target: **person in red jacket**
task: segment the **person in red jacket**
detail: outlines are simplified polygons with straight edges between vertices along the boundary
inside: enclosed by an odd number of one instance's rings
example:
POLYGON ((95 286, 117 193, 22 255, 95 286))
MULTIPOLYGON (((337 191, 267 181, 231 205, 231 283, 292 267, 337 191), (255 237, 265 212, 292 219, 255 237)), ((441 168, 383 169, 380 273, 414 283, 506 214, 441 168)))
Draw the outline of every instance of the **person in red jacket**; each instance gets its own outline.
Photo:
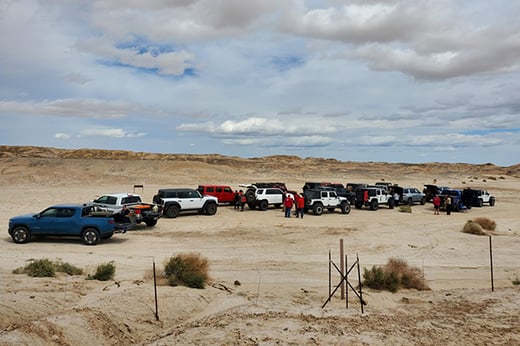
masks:
POLYGON ((296 201, 295 200, 296 206, 296 216, 298 219, 299 215, 302 219, 304 215, 305 199, 301 194, 297 194, 295 197, 296 201))
POLYGON ((293 206, 294 202, 292 196, 288 194, 287 194, 284 201, 285 212, 285 216, 286 218, 290 218, 291 210, 293 206))

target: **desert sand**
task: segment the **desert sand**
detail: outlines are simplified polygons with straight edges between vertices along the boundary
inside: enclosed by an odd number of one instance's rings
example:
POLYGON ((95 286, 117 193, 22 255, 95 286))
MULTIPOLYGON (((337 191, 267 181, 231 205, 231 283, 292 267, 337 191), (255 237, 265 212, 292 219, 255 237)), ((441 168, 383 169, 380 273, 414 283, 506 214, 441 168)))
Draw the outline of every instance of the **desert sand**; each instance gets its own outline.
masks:
MULTIPOLYGON (((520 278, 520 219, 518 215, 520 188, 520 166, 500 167, 489 164, 403 164, 342 162, 332 159, 301 158, 286 156, 246 159, 216 155, 165 155, 116 151, 73 150, 0 146, 0 183, 3 199, 0 216, 5 231, 0 239, 0 345, 193 345, 226 344, 243 345, 464 345, 520 345, 520 286, 512 283, 520 278), (84 246, 79 239, 40 238, 25 244, 14 244, 7 233, 7 222, 11 216, 40 211, 51 204, 88 201, 105 192, 132 192, 136 183, 145 187, 137 191, 149 202, 160 187, 194 187, 202 183, 225 184, 237 189, 240 183, 283 181, 293 190, 300 190, 305 181, 366 182, 384 181, 420 188, 434 180, 442 186, 484 188, 496 196, 497 204, 450 215, 434 215, 431 204, 413 206, 411 214, 381 207, 378 211, 352 209, 348 216, 338 212, 286 219, 280 209, 235 211, 231 206, 221 205, 214 216, 184 214, 175 219, 161 218, 155 228, 140 226, 124 234, 117 234, 95 246, 84 246), (348 308, 338 292, 323 309, 329 290, 329 251, 334 262, 339 264, 339 240, 343 241, 349 264, 359 257, 361 270, 384 264, 393 256, 421 269, 430 291, 400 290, 396 293, 363 288, 364 313, 351 290, 348 295, 348 308), (162 285, 158 287, 158 320, 155 313, 152 267, 154 260, 159 273, 165 261, 176 254, 197 252, 209 260, 211 280, 204 290, 162 285), (113 261, 116 266, 115 280, 104 282, 60 274, 53 278, 35 278, 12 272, 30 260, 44 258, 66 262, 83 268, 87 275, 99 264, 113 261), (487 216, 498 224, 492 235, 494 287, 491 291, 489 237, 466 234, 461 231, 466 220, 487 216)), ((354 286, 358 285, 357 273, 348 277, 354 286)), ((332 277, 334 286, 341 280, 335 271, 332 277)))

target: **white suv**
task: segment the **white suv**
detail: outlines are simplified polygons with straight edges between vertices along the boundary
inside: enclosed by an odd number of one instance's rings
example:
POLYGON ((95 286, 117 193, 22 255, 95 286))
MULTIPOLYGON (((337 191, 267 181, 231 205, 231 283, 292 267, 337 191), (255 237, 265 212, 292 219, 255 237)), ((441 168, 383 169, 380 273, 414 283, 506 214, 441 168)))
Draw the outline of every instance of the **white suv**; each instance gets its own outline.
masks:
POLYGON ((264 211, 268 209, 269 205, 273 205, 278 209, 283 203, 283 196, 284 192, 278 188, 260 188, 255 191, 255 207, 258 206, 260 210, 264 211))

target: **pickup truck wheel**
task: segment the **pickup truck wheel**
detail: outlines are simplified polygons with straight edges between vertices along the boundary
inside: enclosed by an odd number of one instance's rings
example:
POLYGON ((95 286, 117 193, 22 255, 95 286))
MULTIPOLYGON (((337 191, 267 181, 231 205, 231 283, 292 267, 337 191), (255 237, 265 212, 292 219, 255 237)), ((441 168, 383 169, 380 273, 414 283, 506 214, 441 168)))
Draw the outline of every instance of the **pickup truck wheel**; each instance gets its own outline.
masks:
POLYGON ((156 225, 157 224, 157 220, 148 220, 150 221, 145 221, 145 223, 147 226, 148 227, 152 227, 156 225))
POLYGON ((205 213, 208 215, 214 215, 217 211, 217 205, 213 203, 209 203, 205 208, 205 213))
POLYGON ((19 244, 23 243, 27 243, 30 239, 31 236, 29 231, 26 227, 22 226, 18 226, 14 228, 11 236, 14 242, 19 244))
POLYGON ((259 206, 260 210, 264 211, 268 209, 268 201, 266 200, 262 200, 261 202, 260 200, 259 206))
POLYGON ((375 211, 376 210, 378 209, 378 201, 374 199, 374 201, 373 199, 370 203, 370 209, 375 211))
POLYGON ((346 203, 342 203, 340 206, 342 214, 349 214, 351 210, 350 204, 347 201, 346 203))
POLYGON ((175 205, 170 205, 165 211, 166 216, 170 218, 175 218, 178 216, 179 212, 179 207, 175 205))
POLYGON ((85 245, 96 245, 99 241, 100 237, 99 233, 96 229, 92 228, 88 228, 83 231, 82 235, 82 239, 85 245))
POLYGON ((313 214, 319 216, 323 213, 323 209, 324 209, 322 204, 320 203, 316 203, 313 207, 313 214))
POLYGON ((490 206, 494 206, 495 204, 495 198, 491 198, 489 202, 489 204, 490 206))

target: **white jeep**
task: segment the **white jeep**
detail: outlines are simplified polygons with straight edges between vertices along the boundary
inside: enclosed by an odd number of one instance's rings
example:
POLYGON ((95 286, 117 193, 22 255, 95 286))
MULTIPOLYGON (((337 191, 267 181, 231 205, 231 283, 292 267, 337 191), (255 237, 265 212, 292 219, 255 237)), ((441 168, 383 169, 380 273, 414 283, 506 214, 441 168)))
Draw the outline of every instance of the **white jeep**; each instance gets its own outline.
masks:
POLYGON ((372 210, 377 210, 380 205, 387 205, 389 209, 394 209, 395 203, 393 196, 386 191, 386 189, 379 187, 368 187, 356 190, 356 198, 355 207, 360 210, 363 206, 367 206, 372 210))
POLYGON ((305 204, 305 211, 312 210, 314 215, 318 216, 322 214, 325 208, 330 212, 334 212, 335 208, 340 208, 342 214, 349 214, 351 209, 350 207, 350 203, 346 197, 342 197, 338 196, 336 192, 332 189, 308 189, 304 192, 305 204))

